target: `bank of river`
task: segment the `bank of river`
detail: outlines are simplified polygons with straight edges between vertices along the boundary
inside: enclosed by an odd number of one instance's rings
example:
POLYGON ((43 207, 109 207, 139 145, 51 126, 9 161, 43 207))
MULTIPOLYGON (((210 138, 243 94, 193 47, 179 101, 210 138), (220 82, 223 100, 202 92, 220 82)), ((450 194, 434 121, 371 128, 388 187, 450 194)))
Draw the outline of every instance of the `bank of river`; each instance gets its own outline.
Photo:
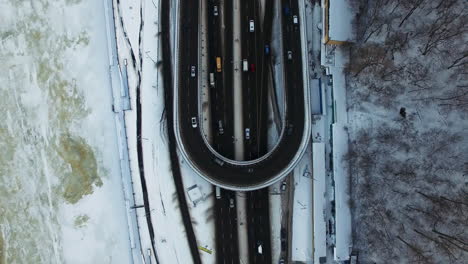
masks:
POLYGON ((110 90, 107 72, 107 49, 103 2, 90 0, 32 1, 0 0, 0 16, 2 20, 0 28, 0 112, 3 116, 0 127, 0 264, 9 263, 128 263, 128 245, 118 163, 118 152, 116 147, 114 122, 111 110, 110 90))

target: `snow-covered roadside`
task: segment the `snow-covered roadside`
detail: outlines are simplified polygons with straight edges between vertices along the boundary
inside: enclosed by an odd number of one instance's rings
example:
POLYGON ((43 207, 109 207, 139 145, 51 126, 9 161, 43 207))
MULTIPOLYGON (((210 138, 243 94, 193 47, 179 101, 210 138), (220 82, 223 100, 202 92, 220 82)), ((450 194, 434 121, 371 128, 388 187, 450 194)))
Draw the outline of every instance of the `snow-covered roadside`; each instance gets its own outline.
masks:
MULTIPOLYGON (((126 41, 124 33, 120 34, 119 46, 122 58, 131 56, 128 49, 130 42, 134 53, 138 53, 142 56, 141 75, 141 94, 140 98, 142 109, 142 138, 145 175, 151 211, 151 216, 155 234, 155 247, 160 263, 192 263, 190 251, 177 200, 175 196, 175 188, 169 160, 165 127, 166 123, 162 117, 164 109, 164 96, 162 84, 161 68, 157 66, 160 59, 160 51, 159 34, 160 30, 159 13, 159 1, 146 0, 141 3, 144 25, 140 34, 138 13, 135 9, 140 8, 134 3, 120 2, 120 8, 123 22, 129 41, 126 41), (141 33, 141 46, 135 46, 138 42, 141 33)), ((182 165, 181 167, 182 173, 191 176, 184 176, 184 182, 186 189, 196 184, 205 197, 210 195, 211 186, 207 183, 194 175, 182 165)), ((213 248, 213 231, 206 231, 205 225, 199 225, 202 230, 193 225, 201 246, 205 246, 209 249, 213 248)), ((196 207, 188 201, 195 219, 211 219, 205 217, 206 212, 210 207, 211 196, 206 201, 200 202, 196 207)), ((136 133, 135 126, 128 125, 129 137, 133 137, 129 145, 130 151, 134 153, 132 167, 134 172, 138 172, 138 163, 136 155, 136 133)), ((129 77, 132 102, 132 109, 135 109, 135 92, 139 63, 137 60, 136 69, 129 70, 129 77)), ((136 118, 135 111, 127 112, 127 124, 136 124, 136 118)), ((208 253, 201 253, 202 257, 207 264, 213 256, 208 253)), ((138 173, 134 173, 135 184, 140 182, 138 173)), ((143 216, 139 216, 140 223, 146 222, 143 216)), ((188 199, 190 193, 186 193, 188 199)))
POLYGON ((180 159, 183 182, 192 221, 192 223, 200 250, 200 255, 201 259, 204 264, 216 263, 216 255, 221 253, 213 250, 216 248, 215 241, 215 225, 214 204, 215 195, 213 192, 214 189, 212 185, 196 174, 184 160, 180 159))
POLYGON ((292 212, 293 211, 292 223, 291 260, 303 263, 313 263, 313 206, 313 185, 311 148, 311 144, 309 144, 306 152, 298 165, 294 169, 293 180, 294 196, 292 212))

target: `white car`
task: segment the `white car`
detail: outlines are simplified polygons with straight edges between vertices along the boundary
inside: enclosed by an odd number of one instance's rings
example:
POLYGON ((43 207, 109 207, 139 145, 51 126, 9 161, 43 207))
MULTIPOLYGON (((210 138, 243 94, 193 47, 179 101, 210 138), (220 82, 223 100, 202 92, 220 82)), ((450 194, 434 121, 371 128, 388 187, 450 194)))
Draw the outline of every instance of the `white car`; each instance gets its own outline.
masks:
POLYGON ((281 191, 285 192, 283 191, 285 191, 287 186, 286 185, 286 181, 283 181, 281 184, 281 191))
POLYGON ((213 10, 214 16, 218 16, 218 6, 214 6, 213 10))
POLYGON ((249 30, 250 32, 254 32, 255 29, 254 20, 250 20, 249 23, 249 30))
POLYGON ((191 66, 191 76, 193 79, 196 75, 196 67, 195 66, 191 66))
POLYGON ((292 60, 292 51, 287 51, 287 56, 288 60, 292 60))
POLYGON ((230 208, 234 208, 234 199, 232 198, 230 198, 229 202, 229 206, 230 208))
POLYGON ((298 17, 299 16, 295 15, 293 17, 293 24, 298 24, 298 17))
POLYGON ((191 120, 192 127, 195 128, 197 127, 197 118, 196 117, 192 117, 191 120))
POLYGON ((261 241, 257 241, 257 248, 258 254, 263 254, 263 246, 261 241))
POLYGON ((250 128, 246 128, 245 131, 245 139, 248 140, 250 139, 250 128))

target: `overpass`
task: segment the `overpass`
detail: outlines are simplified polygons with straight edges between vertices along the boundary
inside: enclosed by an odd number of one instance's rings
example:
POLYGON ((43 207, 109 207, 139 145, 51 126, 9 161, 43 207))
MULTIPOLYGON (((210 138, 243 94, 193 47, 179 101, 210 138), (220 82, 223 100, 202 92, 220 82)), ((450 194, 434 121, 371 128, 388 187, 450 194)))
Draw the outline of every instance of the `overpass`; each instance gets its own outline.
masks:
POLYGON ((291 14, 298 14, 300 30, 296 30, 291 17, 283 20, 283 48, 282 55, 284 59, 284 93, 285 113, 282 119, 282 129, 278 140, 274 147, 266 154, 256 159, 247 161, 237 161, 223 156, 212 147, 203 133, 201 93, 199 77, 201 72, 199 65, 199 1, 177 1, 176 19, 175 54, 174 72, 175 74, 173 99, 174 129, 178 147, 182 155, 193 170, 206 180, 225 189, 246 191, 259 189, 268 186, 286 176, 297 164, 305 151, 311 132, 311 112, 310 107, 307 71, 308 54, 301 52, 306 43, 306 38, 303 26, 305 22, 303 8, 299 8, 299 1, 303 4, 302 0, 281 0, 282 4, 289 5, 291 14), (192 117, 196 117, 199 121, 197 127, 193 128, 191 122, 192 117), (192 76, 191 70, 194 65, 198 73, 192 76), (292 57, 288 59, 288 51, 292 51, 292 57))

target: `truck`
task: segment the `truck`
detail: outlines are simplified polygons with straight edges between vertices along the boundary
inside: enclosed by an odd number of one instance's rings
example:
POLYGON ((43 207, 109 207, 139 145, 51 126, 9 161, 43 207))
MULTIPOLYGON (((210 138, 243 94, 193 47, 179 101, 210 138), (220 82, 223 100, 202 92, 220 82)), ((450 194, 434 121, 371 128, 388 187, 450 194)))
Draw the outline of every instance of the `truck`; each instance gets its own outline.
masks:
POLYGON ((221 72, 222 70, 222 68, 221 57, 216 57, 216 68, 217 72, 221 72))
POLYGON ((248 63, 247 59, 244 59, 243 62, 243 71, 246 72, 248 71, 248 63))

